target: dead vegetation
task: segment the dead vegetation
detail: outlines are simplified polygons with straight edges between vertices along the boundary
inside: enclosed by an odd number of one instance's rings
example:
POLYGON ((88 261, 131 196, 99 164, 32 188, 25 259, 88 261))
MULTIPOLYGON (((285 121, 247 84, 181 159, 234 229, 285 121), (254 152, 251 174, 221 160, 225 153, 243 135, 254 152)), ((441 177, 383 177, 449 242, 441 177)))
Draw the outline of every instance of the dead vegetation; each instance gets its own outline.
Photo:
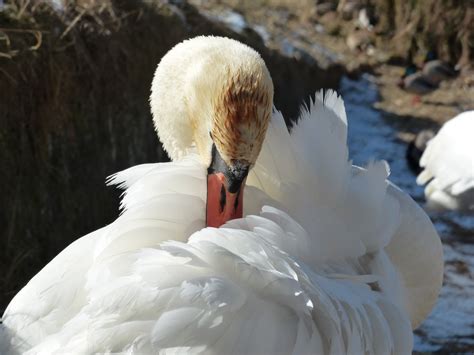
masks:
POLYGON ((430 50, 436 50, 440 57, 455 64, 466 65, 472 60, 474 52, 474 31, 472 25, 474 21, 474 2, 467 0, 427 0, 407 1, 385 0, 371 0, 379 21, 377 30, 387 38, 390 38, 390 43, 396 53, 404 58, 408 57, 412 59, 418 55, 423 55, 430 50))

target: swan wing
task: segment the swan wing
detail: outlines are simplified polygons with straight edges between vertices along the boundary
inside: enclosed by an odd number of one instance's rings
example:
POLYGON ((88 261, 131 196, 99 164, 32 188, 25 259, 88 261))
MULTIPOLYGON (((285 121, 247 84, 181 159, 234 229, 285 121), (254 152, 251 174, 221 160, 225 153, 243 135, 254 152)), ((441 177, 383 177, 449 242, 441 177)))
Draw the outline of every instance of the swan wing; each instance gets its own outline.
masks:
POLYGON ((401 190, 391 182, 388 188, 388 194, 397 200, 400 205, 400 224, 390 242, 385 249, 389 256, 391 261, 395 266, 403 281, 404 291, 404 304, 409 313, 413 328, 418 327, 431 311, 437 300, 442 286, 444 263, 442 243, 431 221, 427 215, 410 196, 401 190))
POLYGON ((121 204, 123 213, 114 223, 81 238, 72 243, 49 263, 15 296, 4 313, 0 330, 0 353, 22 353, 37 344, 43 343, 50 335, 58 333, 91 300, 90 288, 101 281, 102 274, 114 274, 115 269, 104 269, 99 273, 99 265, 103 265, 103 260, 114 257, 122 253, 157 245, 164 240, 187 240, 188 236, 204 226, 205 194, 205 173, 196 156, 191 156, 177 163, 139 165, 116 174, 109 179, 109 183, 118 185, 126 189, 121 204))
POLYGON ((92 257, 91 253, 99 238, 104 234, 107 226, 83 237, 75 241, 60 253, 37 274, 27 284, 14 298, 10 303, 4 313, 0 330, 0 354, 20 354, 40 342, 49 334, 57 332, 68 319, 69 313, 73 314, 81 308, 86 298, 84 287, 87 272, 92 262, 92 257))
POLYGON ((300 243, 299 255, 307 264, 316 265, 323 261, 329 263, 346 258, 354 258, 360 261, 362 269, 379 275, 385 296, 408 312, 413 327, 417 327, 434 305, 441 286, 443 271, 442 246, 438 235, 426 214, 409 196, 388 181, 389 170, 386 162, 372 162, 365 169, 353 166, 348 159, 347 144, 347 122, 343 101, 335 92, 330 91, 325 94, 319 92, 308 108, 303 109, 300 119, 290 135, 284 126, 280 115, 274 115, 271 126, 279 131, 278 135, 266 135, 267 150, 277 152, 272 157, 262 156, 249 178, 249 183, 261 188, 259 176, 271 171, 281 190, 276 195, 269 191, 272 197, 283 204, 285 211, 295 218, 309 234, 305 243, 300 243), (288 146, 293 153, 280 154, 280 142, 289 142, 288 146), (274 164, 284 171, 286 166, 292 172, 292 176, 278 174, 278 170, 270 168, 274 164), (385 255, 376 262, 373 255, 385 255), (295 157, 290 161, 289 155, 295 157))

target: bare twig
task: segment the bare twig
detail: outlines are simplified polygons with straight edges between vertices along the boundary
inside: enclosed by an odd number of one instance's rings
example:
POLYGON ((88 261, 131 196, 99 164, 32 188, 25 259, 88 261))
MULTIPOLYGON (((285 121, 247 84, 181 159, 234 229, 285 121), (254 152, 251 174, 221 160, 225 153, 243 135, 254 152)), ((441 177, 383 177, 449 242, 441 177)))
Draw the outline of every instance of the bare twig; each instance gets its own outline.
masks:
POLYGON ((28 6, 30 2, 30 0, 26 0, 28 1, 25 1, 23 5, 20 9, 16 17, 18 19, 20 19, 28 6))
POLYGON ((5 58, 12 59, 12 56, 9 54, 4 52, 0 52, 0 58, 5 58))
POLYGON ((2 38, 1 36, 0 40, 4 40, 7 47, 10 48, 10 44, 11 44, 9 36, 7 34, 0 30, 0 31, 2 35, 2 38))
POLYGON ((7 52, 0 52, 0 57, 4 57, 10 59, 11 59, 19 53, 19 50, 10 50, 7 52))
POLYGON ((74 19, 69 25, 66 29, 62 34, 60 37, 60 39, 63 39, 77 23, 84 14, 85 14, 86 10, 84 8, 74 19))
MULTIPOLYGON (((42 43, 42 32, 47 33, 50 31, 44 31, 32 29, 16 29, 0 28, 0 34, 4 34, 4 37, 0 37, 0 39, 6 40, 6 44, 8 48, 10 48, 11 42, 8 35, 4 32, 9 32, 24 33, 31 34, 35 37, 36 43, 32 46, 29 47, 30 50, 35 50, 39 49, 42 43)), ((18 50, 13 51, 13 50, 8 53, 9 57, 13 56, 17 54, 18 50)), ((4 55, 3 56, 5 57, 5 53, 3 53, 4 55)))
MULTIPOLYGON (((6 71, 1 68, 0 67, 0 72, 4 74, 8 79, 16 85, 17 83, 18 85, 18 81, 6 71)), ((1 52, 0 54, 2 54, 1 52)))
POLYGON ((75 41, 73 38, 70 42, 66 43, 62 46, 55 46, 53 50, 55 51, 53 52, 61 52, 66 50, 70 47, 74 45, 75 45, 75 41))
POLYGON ((42 33, 39 31, 37 31, 32 34, 35 36, 37 43, 29 48, 31 50, 35 50, 39 49, 42 43, 42 33))
POLYGON ((48 33, 51 32, 47 30, 31 29, 27 29, 9 28, 1 28, 0 26, 0 31, 5 32, 11 32, 26 33, 30 33, 39 32, 44 33, 48 33))

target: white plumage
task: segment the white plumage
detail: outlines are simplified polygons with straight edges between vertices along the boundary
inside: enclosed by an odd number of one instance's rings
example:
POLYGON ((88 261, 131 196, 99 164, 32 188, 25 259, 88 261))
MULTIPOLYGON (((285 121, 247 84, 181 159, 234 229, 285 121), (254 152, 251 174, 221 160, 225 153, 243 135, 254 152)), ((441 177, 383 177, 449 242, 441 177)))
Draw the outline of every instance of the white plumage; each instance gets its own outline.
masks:
POLYGON ((423 169, 417 179, 417 184, 426 185, 425 194, 429 207, 436 209, 467 210, 474 210, 474 111, 465 111, 444 124, 435 137, 429 141, 420 161, 420 165, 423 169))
POLYGON ((350 166, 346 145, 347 125, 343 102, 334 92, 319 93, 290 135, 279 112, 275 111, 258 161, 248 177, 245 193, 244 218, 230 221, 221 228, 205 228, 206 184, 206 167, 192 150, 180 161, 136 166, 116 174, 109 182, 125 189, 121 216, 113 223, 76 241, 63 251, 22 289, 6 309, 0 336, 2 353, 72 353, 119 352, 130 353, 298 354, 321 353, 410 353, 412 348, 412 329, 422 321, 435 303, 442 281, 442 250, 440 241, 428 217, 408 196, 386 181, 388 170, 386 162, 373 162, 365 169, 350 166))

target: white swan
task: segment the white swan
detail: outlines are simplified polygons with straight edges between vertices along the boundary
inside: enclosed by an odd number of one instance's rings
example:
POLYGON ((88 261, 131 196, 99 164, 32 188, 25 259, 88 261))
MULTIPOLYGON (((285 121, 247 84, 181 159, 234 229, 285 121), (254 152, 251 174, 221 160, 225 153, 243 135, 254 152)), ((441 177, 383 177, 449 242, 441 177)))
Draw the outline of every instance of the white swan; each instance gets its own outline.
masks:
POLYGON ((474 210, 474 111, 465 111, 445 123, 435 137, 429 141, 420 161, 422 170, 417 179, 417 183, 421 185, 427 184, 425 188, 425 195, 428 207, 437 210, 474 210))
POLYGON ((17 294, 5 312, 0 336, 3 353, 11 354, 120 352, 129 353, 299 354, 320 353, 410 353, 412 346, 412 329, 422 321, 436 301, 442 278, 442 251, 440 241, 428 217, 408 196, 386 181, 388 170, 384 162, 370 164, 367 169, 353 167, 348 160, 346 143, 347 125, 343 101, 333 92, 319 93, 290 136, 280 113, 275 112, 269 124, 272 84, 264 63, 256 52, 234 40, 212 37, 200 37, 180 43, 164 57, 157 70, 152 90, 151 103, 156 125, 165 147, 175 162, 139 165, 116 174, 110 182, 126 189, 122 201, 123 213, 115 222, 77 240, 56 257, 17 294), (206 228, 206 200, 208 224, 218 224, 239 215, 246 171, 253 166, 246 183, 243 218, 229 221, 222 228, 206 228), (268 124, 265 142, 258 153, 268 124))

